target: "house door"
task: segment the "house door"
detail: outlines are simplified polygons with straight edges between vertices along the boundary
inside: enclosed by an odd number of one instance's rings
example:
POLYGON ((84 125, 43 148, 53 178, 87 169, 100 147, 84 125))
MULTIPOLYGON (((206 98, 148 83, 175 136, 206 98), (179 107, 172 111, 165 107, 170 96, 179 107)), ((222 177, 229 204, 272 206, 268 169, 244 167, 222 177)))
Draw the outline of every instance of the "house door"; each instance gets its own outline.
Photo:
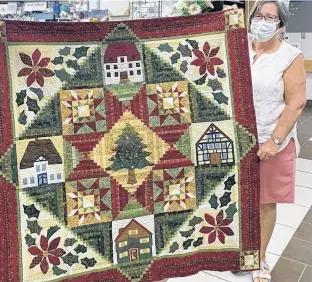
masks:
POLYGON ((211 153, 210 155, 211 165, 220 165, 221 163, 221 154, 219 153, 211 153))
POLYGON ((41 185, 48 184, 47 175, 47 173, 42 173, 44 174, 39 174, 38 177, 38 183, 39 187, 41 185))
POLYGON ((120 72, 120 82, 124 83, 129 82, 128 76, 128 72, 127 71, 124 71, 120 72))
POLYGON ((130 256, 130 261, 135 261, 139 259, 139 255, 137 247, 136 249, 131 249, 129 250, 130 256))

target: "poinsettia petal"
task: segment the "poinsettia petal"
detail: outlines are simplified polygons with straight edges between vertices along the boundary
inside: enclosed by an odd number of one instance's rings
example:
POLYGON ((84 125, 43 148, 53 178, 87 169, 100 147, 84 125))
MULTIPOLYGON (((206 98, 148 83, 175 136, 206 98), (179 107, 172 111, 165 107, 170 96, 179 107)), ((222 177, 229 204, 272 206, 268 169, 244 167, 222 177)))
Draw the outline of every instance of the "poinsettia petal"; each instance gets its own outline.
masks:
POLYGON ((228 236, 233 236, 234 234, 233 230, 229 227, 220 227, 220 230, 228 236))
POLYGON ((206 41, 203 47, 203 50, 206 57, 208 57, 210 49, 210 44, 207 42, 206 41))
POLYGON ((36 80, 38 84, 42 87, 44 86, 44 78, 42 74, 38 71, 37 73, 36 71, 36 80))
POLYGON ((55 75, 55 73, 51 70, 47 68, 41 68, 37 71, 39 72, 45 77, 50 77, 55 75))
POLYGON ((224 63, 221 59, 217 57, 212 57, 214 58, 210 58, 210 60, 211 64, 216 65, 222 65, 224 63))
POLYGON ((21 69, 18 74, 18 77, 26 76, 30 74, 32 72, 32 68, 24 67, 26 68, 21 69))
POLYGON ((198 66, 205 65, 205 60, 201 59, 197 59, 199 58, 195 59, 195 60, 191 62, 191 66, 192 65, 198 66))
POLYGON ((32 56, 33 64, 33 66, 37 66, 38 63, 41 56, 41 51, 40 53, 39 49, 37 49, 33 52, 32 56))
POLYGON ((60 259, 57 257, 52 255, 48 255, 49 262, 54 265, 59 265, 60 263, 60 259))
POLYGON ((49 263, 48 265, 47 259, 45 256, 40 264, 40 267, 43 274, 46 274, 49 268, 49 263))
POLYGON ((215 226, 216 225, 214 217, 210 215, 207 213, 205 213, 205 219, 210 225, 215 226))
POLYGON ((43 252, 36 246, 32 246, 28 248, 29 253, 33 255, 42 255, 43 252))
POLYGON ((205 56, 203 52, 197 49, 193 49, 193 52, 196 57, 201 59, 205 60, 205 56))
POLYGON ((51 242, 49 246, 48 251, 55 250, 58 246, 60 241, 60 237, 58 237, 53 240, 51 242))
POLYGON ((41 255, 34 257, 29 268, 30 268, 30 269, 34 267, 40 263, 41 263, 41 262, 43 258, 43 256, 41 255))
POLYGON ((219 210, 221 211, 217 214, 216 218, 217 224, 221 224, 220 223, 224 217, 224 215, 223 210, 219 210))
POLYGON ((200 233, 207 234, 211 233, 214 229, 214 227, 203 226, 199 231, 200 233))
POLYGON ((47 251, 48 247, 48 239, 43 235, 41 235, 40 242, 41 249, 44 251, 47 251))
POLYGON ((28 87, 32 85, 35 81, 36 80, 36 76, 35 72, 32 72, 28 77, 26 82, 28 87))
POLYGON ((233 222, 233 219, 231 218, 227 218, 223 219, 220 225, 221 226, 226 226, 233 222))
POLYGON ((207 64, 207 70, 211 75, 215 75, 215 69, 213 65, 209 62, 207 64))
POLYGON ((50 58, 46 57, 44 58, 42 58, 38 64, 39 67, 47 67, 50 61, 50 58))
POLYGON ((215 242, 216 238, 216 231, 215 231, 211 233, 210 233, 208 237, 208 243, 210 244, 214 242, 215 242))
POLYGON ((225 236, 223 232, 219 230, 218 231, 218 237, 219 241, 223 244, 225 244, 225 236))
POLYGON ((211 58, 215 56, 216 56, 219 51, 220 47, 215 47, 217 48, 213 48, 210 53, 209 56, 211 58))
POLYGON ((206 64, 204 64, 200 66, 199 71, 200 75, 202 75, 206 73, 206 64))
POLYGON ((58 248, 57 249, 49 251, 50 254, 55 256, 60 257, 64 255, 65 254, 67 253, 63 250, 64 249, 58 248))
POLYGON ((33 67, 32 61, 30 56, 24 53, 19 53, 20 58, 22 62, 26 65, 30 67, 33 67))

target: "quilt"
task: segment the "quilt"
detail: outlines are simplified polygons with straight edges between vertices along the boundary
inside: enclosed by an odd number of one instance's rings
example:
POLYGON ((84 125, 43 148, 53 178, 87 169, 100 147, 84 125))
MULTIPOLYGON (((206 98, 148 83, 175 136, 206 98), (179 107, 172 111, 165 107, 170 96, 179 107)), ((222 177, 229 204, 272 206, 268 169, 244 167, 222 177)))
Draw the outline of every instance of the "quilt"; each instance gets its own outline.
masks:
POLYGON ((166 278, 192 275, 202 270, 231 271, 259 269, 259 163, 256 156, 258 146, 255 117, 253 106, 247 38, 242 11, 229 11, 194 16, 117 22, 77 23, 1 22, 0 63, 0 280, 5 282, 18 281, 102 281, 158 281, 166 278))

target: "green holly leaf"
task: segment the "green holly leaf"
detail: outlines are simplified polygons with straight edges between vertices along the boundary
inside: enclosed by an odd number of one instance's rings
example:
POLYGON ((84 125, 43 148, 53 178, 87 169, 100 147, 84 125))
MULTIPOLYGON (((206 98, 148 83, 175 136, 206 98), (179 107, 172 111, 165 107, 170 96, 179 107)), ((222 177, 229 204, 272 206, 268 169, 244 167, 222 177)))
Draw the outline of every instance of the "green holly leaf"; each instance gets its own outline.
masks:
POLYGON ((215 101, 216 101, 220 104, 228 104, 228 100, 229 98, 224 95, 223 92, 218 92, 216 93, 212 93, 214 97, 215 101))
POLYGON ((220 197, 221 208, 227 206, 231 201, 231 192, 225 192, 222 197, 220 197))
POLYGON ((32 221, 26 220, 27 222, 27 227, 31 233, 35 233, 39 235, 40 235, 42 228, 38 223, 38 221, 36 220, 32 221))
POLYGON ((26 125, 27 121, 27 117, 25 113, 25 111, 22 111, 20 114, 19 119, 18 120, 20 124, 25 125, 26 125))
POLYGON ((70 253, 67 253, 64 257, 63 255, 62 259, 64 263, 69 265, 70 266, 74 265, 75 263, 79 263, 78 258, 78 256, 77 255, 73 255, 70 251, 70 253))
POLYGON ((209 79, 208 82, 208 86, 212 88, 213 91, 222 90, 223 90, 222 85, 218 80, 219 79, 209 79))
POLYGON ((63 64, 64 60, 65 59, 61 56, 57 57, 55 57, 54 60, 50 61, 55 65, 58 65, 63 64))
POLYGON ((66 56, 70 54, 71 48, 70 47, 66 47, 62 49, 59 51, 60 56, 61 55, 62 56, 66 56))
POLYGON ((180 70, 184 73, 186 73, 188 70, 188 62, 187 61, 183 61, 180 66, 180 70))
POLYGON ((30 247, 34 245, 36 245, 36 239, 31 236, 32 235, 27 234, 25 237, 25 241, 29 248, 30 247))
POLYGON ((71 68, 75 70, 79 70, 80 67, 77 61, 78 60, 70 60, 66 61, 66 64, 68 68, 71 68))
POLYGON ((167 52, 169 53, 174 51, 174 49, 167 43, 163 43, 165 44, 160 44, 158 48, 161 52, 167 52))
POLYGON ((179 42, 179 47, 177 49, 182 55, 184 57, 192 57, 192 52, 189 47, 188 45, 183 45, 180 43, 179 42))
POLYGON ((224 183, 225 185, 224 191, 225 190, 231 191, 232 187, 236 184, 235 177, 235 175, 230 176, 224 183))
POLYGON ((203 237, 199 237, 195 242, 194 240, 193 246, 195 247, 199 247, 197 246, 203 245, 203 237))
POLYGON ((57 276, 59 276, 66 273, 67 271, 62 269, 55 265, 53 265, 52 270, 53 270, 53 274, 57 276))
POLYGON ((27 103, 26 103, 28 107, 29 112, 30 111, 33 111, 36 115, 40 109, 36 100, 29 97, 27 97, 27 103))
POLYGON ((236 207, 236 203, 231 203, 233 204, 230 204, 228 208, 225 210, 227 217, 228 218, 233 218, 236 212, 238 211, 236 207))
POLYGON ((177 242, 175 242, 170 246, 170 250, 169 253, 175 253, 179 248, 179 246, 177 242))
POLYGON ((216 71, 219 78, 225 78, 226 76, 226 74, 223 69, 221 69, 218 67, 216 71))
POLYGON ((217 209, 218 205, 219 207, 218 198, 215 193, 211 196, 211 197, 209 201, 210 204, 212 208, 217 209))
POLYGON ((22 90, 18 93, 16 93, 17 99, 16 97, 16 102, 18 106, 20 106, 24 104, 25 97, 27 96, 26 91, 27 90, 22 90))
POLYGON ((196 225, 201 223, 203 220, 201 217, 194 216, 189 222, 189 226, 195 227, 196 225))
POLYGON ((197 85, 202 85, 206 82, 207 74, 205 74, 205 75, 198 79, 193 82, 197 85))
POLYGON ((180 58, 181 57, 179 53, 177 53, 173 54, 170 58, 171 62, 173 63, 171 64, 176 64, 180 58))
POLYGON ((40 212, 41 211, 37 210, 34 204, 28 206, 24 205, 23 204, 24 212, 28 217, 29 218, 30 218, 34 217, 38 219, 40 212))
POLYGON ((89 267, 94 267, 94 265, 98 262, 93 258, 90 259, 86 257, 83 259, 81 259, 81 264, 84 265, 87 270, 89 267))
POLYGON ((80 253, 85 253, 87 250, 87 248, 83 245, 80 244, 74 249, 78 255, 80 253))
POLYGON ((78 59, 82 57, 86 57, 87 56, 87 52, 89 48, 90 47, 83 46, 79 47, 75 49, 75 53, 72 55, 78 59))
POLYGON ((189 239, 183 242, 183 246, 184 250, 186 250, 192 245, 193 239, 189 239))
POLYGON ((64 247, 72 246, 78 241, 74 238, 67 238, 64 243, 64 247))
POLYGON ((48 229, 47 234, 47 239, 49 240, 51 238, 53 234, 57 232, 60 228, 60 226, 59 228, 56 224, 55 226, 52 226, 48 229))
POLYGON ((60 69, 62 70, 56 70, 54 71, 56 75, 60 80, 61 82, 68 81, 71 77, 71 75, 67 73, 64 69, 60 69))
POLYGON ((186 43, 187 42, 195 49, 199 49, 199 43, 195 40, 186 39, 186 43))
POLYGON ((187 231, 180 231, 181 236, 187 238, 189 237, 194 233, 195 229, 196 228, 193 228, 187 231))
POLYGON ((35 88, 31 87, 30 90, 35 93, 38 97, 38 98, 40 102, 43 98, 44 97, 43 92, 40 88, 35 88))

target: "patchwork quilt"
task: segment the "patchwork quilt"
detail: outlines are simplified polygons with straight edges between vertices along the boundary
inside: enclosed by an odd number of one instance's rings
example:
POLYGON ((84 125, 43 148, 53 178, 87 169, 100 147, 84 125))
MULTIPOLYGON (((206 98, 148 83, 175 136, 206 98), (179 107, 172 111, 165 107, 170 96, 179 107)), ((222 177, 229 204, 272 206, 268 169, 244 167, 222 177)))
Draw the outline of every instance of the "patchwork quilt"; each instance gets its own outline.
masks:
POLYGON ((0 70, 0 280, 5 282, 18 281, 40 282, 45 281, 156 281, 167 278, 191 275, 203 270, 251 270, 259 268, 259 165, 256 155, 258 145, 252 94, 247 38, 242 11, 229 11, 185 17, 98 23, 65 23, 1 22, 0 70))

